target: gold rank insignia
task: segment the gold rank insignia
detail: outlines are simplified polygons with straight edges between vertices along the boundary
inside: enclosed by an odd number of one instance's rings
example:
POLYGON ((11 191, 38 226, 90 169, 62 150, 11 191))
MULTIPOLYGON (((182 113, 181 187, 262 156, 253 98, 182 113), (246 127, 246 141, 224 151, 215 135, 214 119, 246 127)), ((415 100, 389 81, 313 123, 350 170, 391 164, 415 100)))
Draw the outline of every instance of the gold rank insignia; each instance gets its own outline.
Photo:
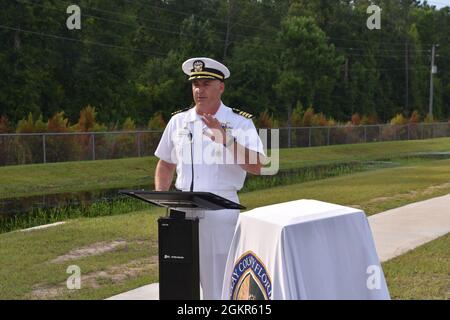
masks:
POLYGON ((233 112, 234 112, 248 119, 250 119, 254 116, 253 115, 249 113, 236 108, 232 108, 233 112))
POLYGON ((173 116, 179 113, 184 112, 192 108, 192 106, 189 107, 175 111, 170 114, 173 116))

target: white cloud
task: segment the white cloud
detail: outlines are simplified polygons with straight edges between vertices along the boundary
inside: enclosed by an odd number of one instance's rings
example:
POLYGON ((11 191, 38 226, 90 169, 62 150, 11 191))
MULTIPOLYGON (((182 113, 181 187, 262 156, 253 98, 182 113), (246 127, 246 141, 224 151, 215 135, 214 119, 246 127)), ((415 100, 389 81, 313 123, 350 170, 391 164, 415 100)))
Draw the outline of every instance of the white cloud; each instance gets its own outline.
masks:
POLYGON ((448 6, 450 7, 450 0, 427 0, 427 2, 429 5, 433 5, 437 7, 439 9, 443 7, 448 6))

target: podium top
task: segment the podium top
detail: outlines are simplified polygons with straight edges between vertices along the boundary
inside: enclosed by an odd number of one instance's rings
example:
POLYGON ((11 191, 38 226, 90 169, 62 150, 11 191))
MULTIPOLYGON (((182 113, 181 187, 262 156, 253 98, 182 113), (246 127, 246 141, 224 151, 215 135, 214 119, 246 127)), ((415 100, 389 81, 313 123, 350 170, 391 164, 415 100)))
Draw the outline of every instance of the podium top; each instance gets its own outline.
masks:
POLYGON ((254 209, 246 212, 246 216, 255 219, 263 221, 270 224, 280 226, 284 228, 303 223, 305 223, 352 214, 359 214, 364 215, 364 211, 360 209, 309 199, 302 199, 260 207, 254 209))
POLYGON ((171 191, 155 191, 133 190, 120 190, 119 193, 159 206, 169 208, 187 208, 209 210, 236 209, 240 210, 246 208, 243 206, 213 193, 207 192, 193 192, 171 191))

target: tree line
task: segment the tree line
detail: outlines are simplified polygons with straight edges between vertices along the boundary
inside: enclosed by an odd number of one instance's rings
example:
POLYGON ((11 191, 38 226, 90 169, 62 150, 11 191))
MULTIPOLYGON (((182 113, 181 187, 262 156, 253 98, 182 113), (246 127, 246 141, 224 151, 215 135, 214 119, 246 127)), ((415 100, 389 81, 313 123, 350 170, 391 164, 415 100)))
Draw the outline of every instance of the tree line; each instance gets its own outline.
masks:
POLYGON ((9 128, 17 128, 20 121, 48 121, 57 115, 69 124, 79 121, 80 111, 89 106, 95 107, 98 122, 107 124, 107 128, 116 128, 128 121, 128 127, 148 128, 149 120, 168 121, 171 112, 192 104, 190 86, 181 70, 181 63, 191 56, 208 56, 224 62, 231 70, 223 98, 226 104, 255 114, 260 121, 280 125, 293 124, 313 111, 334 123, 354 121, 356 115, 368 123, 387 122, 399 115, 405 119, 426 118, 429 109, 431 49, 435 44, 437 72, 433 77, 434 92, 433 113, 435 120, 449 120, 450 113, 450 7, 439 9, 416 0, 205 0, 190 1, 180 0, 84 0, 78 1, 50 0, 7 0, 0 3, 0 115, 9 128), (65 22, 69 16, 65 9, 74 3, 81 8, 81 30, 69 30, 65 22), (367 9, 373 3, 381 8, 381 29, 368 30, 366 22, 369 17, 367 9))

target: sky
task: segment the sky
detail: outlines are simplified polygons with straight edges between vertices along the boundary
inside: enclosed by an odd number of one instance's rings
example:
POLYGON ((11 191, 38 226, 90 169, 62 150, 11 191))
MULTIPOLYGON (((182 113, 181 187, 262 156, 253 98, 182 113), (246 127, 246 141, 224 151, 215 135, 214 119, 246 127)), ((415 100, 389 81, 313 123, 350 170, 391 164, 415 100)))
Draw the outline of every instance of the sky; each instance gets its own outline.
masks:
POLYGON ((427 0, 428 4, 433 5, 434 5, 439 9, 446 6, 450 6, 450 0, 427 0))

